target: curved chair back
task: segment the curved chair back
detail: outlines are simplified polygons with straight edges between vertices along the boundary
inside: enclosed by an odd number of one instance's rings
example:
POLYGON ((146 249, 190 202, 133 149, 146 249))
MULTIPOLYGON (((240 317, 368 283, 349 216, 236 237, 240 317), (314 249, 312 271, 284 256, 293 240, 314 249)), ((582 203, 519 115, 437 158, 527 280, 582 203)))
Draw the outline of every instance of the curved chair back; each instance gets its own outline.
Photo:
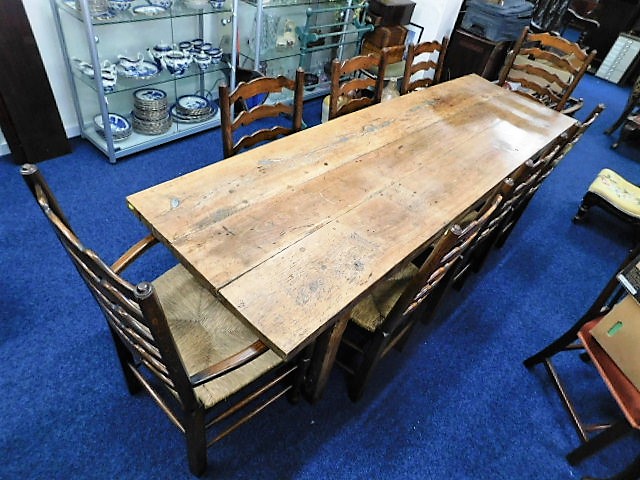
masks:
POLYGON ((582 104, 570 109, 569 101, 573 92, 589 66, 596 54, 595 49, 588 53, 577 44, 555 35, 548 33, 530 33, 529 28, 525 27, 521 35, 507 58, 499 76, 498 84, 502 86, 507 82, 512 82, 519 85, 516 92, 534 99, 555 110, 573 114, 582 104))
POLYGON ((380 102, 384 85, 384 77, 387 59, 385 55, 370 54, 365 56, 361 55, 342 61, 334 59, 331 66, 331 81, 328 120, 366 107, 380 102), (377 72, 376 76, 366 75, 365 71, 373 71, 377 72))
POLYGON ((405 62, 405 70, 401 90, 401 95, 421 88, 425 88, 440 82, 442 73, 444 69, 444 61, 448 45, 448 38, 444 36, 441 42, 435 41, 423 42, 416 45, 410 44, 408 48, 405 62), (425 60, 415 61, 422 54, 430 54, 429 58, 425 60), (437 60, 432 59, 435 54, 437 54, 437 60), (431 71, 432 75, 426 77, 431 71))
POLYGON ((245 82, 239 83, 231 94, 227 85, 220 85, 219 90, 219 97, 221 116, 221 129, 223 140, 224 157, 228 158, 242 150, 263 142, 268 141, 300 131, 302 127, 302 119, 304 84, 304 73, 302 69, 296 69, 295 80, 280 76, 276 78, 270 77, 261 77, 245 82), (234 141, 234 133, 239 129, 257 121, 286 115, 290 120, 290 126, 279 124, 272 126, 261 125, 258 130, 244 135, 238 141, 234 141), (286 102, 284 98, 274 103, 270 102, 268 96, 266 101, 249 109, 244 109, 238 112, 232 112, 232 105, 241 105, 247 100, 261 95, 278 94, 288 90, 292 95, 291 102, 286 102))

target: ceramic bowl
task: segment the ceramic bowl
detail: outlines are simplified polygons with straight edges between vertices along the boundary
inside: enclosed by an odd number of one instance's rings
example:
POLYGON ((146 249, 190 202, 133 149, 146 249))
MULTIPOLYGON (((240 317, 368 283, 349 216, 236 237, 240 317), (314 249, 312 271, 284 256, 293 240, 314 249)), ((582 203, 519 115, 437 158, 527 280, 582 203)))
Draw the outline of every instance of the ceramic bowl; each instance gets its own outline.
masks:
POLYGON ((114 12, 123 12, 127 10, 131 7, 133 1, 129 0, 109 0, 109 9, 114 12))
POLYGON ((147 0, 148 5, 153 5, 162 7, 166 9, 168 9, 172 6, 173 0, 147 0))

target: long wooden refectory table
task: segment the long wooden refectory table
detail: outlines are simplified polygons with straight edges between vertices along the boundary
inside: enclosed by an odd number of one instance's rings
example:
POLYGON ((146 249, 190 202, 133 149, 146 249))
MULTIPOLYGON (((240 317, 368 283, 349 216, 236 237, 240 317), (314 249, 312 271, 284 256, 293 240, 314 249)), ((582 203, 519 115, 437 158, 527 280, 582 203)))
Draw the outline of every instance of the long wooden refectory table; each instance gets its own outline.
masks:
POLYGON ((472 74, 355 112, 205 167, 127 197, 130 208, 197 278, 221 299, 275 352, 287 360, 316 339, 309 396, 317 400, 327 379, 350 309, 374 284, 424 250, 444 228, 482 198, 526 160, 535 156, 576 121, 568 117, 497 86, 472 74))

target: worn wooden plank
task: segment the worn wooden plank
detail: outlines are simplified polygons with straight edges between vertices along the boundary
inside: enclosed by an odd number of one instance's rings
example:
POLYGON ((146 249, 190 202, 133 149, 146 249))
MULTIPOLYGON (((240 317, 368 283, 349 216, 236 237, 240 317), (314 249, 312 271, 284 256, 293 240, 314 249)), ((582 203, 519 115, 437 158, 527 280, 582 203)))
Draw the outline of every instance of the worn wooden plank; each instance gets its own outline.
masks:
POLYGON ((224 300, 266 343, 283 357, 289 357, 322 332, 376 282, 423 249, 447 225, 487 193, 528 158, 535 155, 572 124, 573 120, 541 105, 490 84, 476 76, 468 76, 383 103, 268 144, 129 197, 128 202, 159 239, 163 240, 189 269, 224 300))

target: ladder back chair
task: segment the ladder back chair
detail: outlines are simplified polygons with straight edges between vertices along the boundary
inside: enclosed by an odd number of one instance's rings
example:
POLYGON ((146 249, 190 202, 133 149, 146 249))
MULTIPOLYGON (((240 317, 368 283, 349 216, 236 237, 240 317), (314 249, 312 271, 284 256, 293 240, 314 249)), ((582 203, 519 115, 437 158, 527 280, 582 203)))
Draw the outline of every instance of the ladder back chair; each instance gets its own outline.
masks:
POLYGON ((543 181, 547 178, 550 171, 556 161, 556 157, 562 154, 564 145, 569 141, 568 135, 573 135, 577 130, 573 129, 566 134, 561 136, 537 158, 529 160, 524 164, 526 170, 521 182, 515 186, 509 198, 506 203, 507 213, 502 219, 495 232, 493 242, 496 248, 501 248, 526 209, 531 200, 540 187, 543 181))
POLYGON ((377 285, 352 310, 350 320, 342 339, 338 364, 347 371, 349 396, 353 402, 362 398, 365 387, 378 363, 394 346, 398 349, 402 346, 420 315, 428 309, 429 316, 445 292, 451 273, 465 251, 473 242, 482 228, 495 211, 502 200, 501 195, 497 194, 464 226, 455 224, 446 230, 436 242, 432 250, 419 268, 410 263, 392 274, 377 285))
POLYGON ((561 37, 548 33, 531 33, 526 26, 507 58, 499 76, 498 85, 503 86, 507 83, 517 85, 515 92, 538 101, 555 110, 568 114, 573 114, 582 107, 584 100, 570 97, 596 55, 595 49, 588 53, 577 44, 561 37))
POLYGON ((558 139, 544 155, 538 165, 534 165, 530 178, 522 184, 520 193, 514 196, 514 200, 510 214, 500 227, 498 235, 495 241, 495 245, 498 249, 503 245, 536 193, 547 178, 572 149, 596 120, 605 108, 605 104, 598 104, 583 122, 579 122, 574 125, 558 139))
POLYGON ((384 78, 386 67, 387 55, 368 54, 356 56, 343 61, 335 58, 331 65, 331 78, 328 119, 330 120, 380 102, 384 85, 384 78), (375 77, 363 73, 364 71, 377 72, 375 77))
MULTIPOLYGON (((640 429, 640 393, 595 339, 591 331, 614 307, 628 301, 635 302, 620 285, 616 275, 632 262, 636 263, 640 261, 640 244, 638 244, 623 262, 592 305, 580 320, 554 341, 524 361, 525 368, 530 369, 541 362, 546 369, 580 439, 581 444, 566 456, 569 463, 574 465, 631 432, 640 429), (588 355, 588 359, 604 382, 620 413, 619 418, 612 423, 595 425, 586 423, 581 417, 567 387, 566 375, 562 378, 552 360, 560 352, 583 351, 588 355)), ((638 473, 638 460, 617 478, 629 480, 639 478, 630 474, 634 471, 638 473)))
POLYGON ((207 466, 207 448, 234 430, 276 399, 288 393, 291 400, 296 400, 304 371, 296 360, 286 363, 266 346, 210 293, 181 265, 175 266, 151 282, 143 282, 133 285, 120 276, 121 272, 158 241, 150 235, 138 242, 110 266, 78 239, 41 173, 35 165, 25 164, 21 170, 21 174, 56 234, 107 320, 128 389, 133 394, 146 389, 172 423, 185 435, 189 468, 194 475, 203 475, 207 466))
POLYGON ((442 73, 444 69, 444 62, 448 44, 448 38, 444 36, 441 42, 436 41, 424 42, 417 44, 410 44, 408 48, 405 63, 405 68, 401 90, 401 95, 423 88, 440 83, 442 73), (421 55, 429 55, 429 58, 425 60, 415 60, 421 55), (433 60, 434 54, 437 54, 437 60, 433 60), (426 76, 432 70, 432 77, 426 76))
POLYGON ((514 199, 519 193, 519 186, 523 184, 529 176, 532 165, 531 163, 524 163, 514 172, 500 183, 498 192, 502 196, 502 200, 493 214, 480 230, 473 244, 467 249, 457 267, 451 283, 454 289, 460 290, 471 271, 478 272, 483 264, 499 231, 499 229, 507 220, 513 206, 514 199))
POLYGON ((296 69, 295 80, 283 76, 275 77, 259 77, 246 82, 240 82, 230 94, 228 86, 223 84, 219 88, 219 98, 221 117, 221 128, 224 153, 224 157, 228 158, 236 154, 240 151, 262 142, 269 141, 300 131, 302 127, 302 120, 304 85, 304 73, 303 69, 296 69), (262 103, 249 109, 240 109, 232 113, 232 106, 242 104, 248 99, 265 94, 279 94, 284 91, 289 91, 292 95, 292 102, 288 102, 284 98, 274 103, 270 103, 268 98, 262 103), (260 128, 254 132, 245 134, 235 143, 233 134, 240 129, 260 120, 260 128), (286 116, 290 125, 279 124, 272 126, 265 126, 264 119, 276 118, 286 116))

